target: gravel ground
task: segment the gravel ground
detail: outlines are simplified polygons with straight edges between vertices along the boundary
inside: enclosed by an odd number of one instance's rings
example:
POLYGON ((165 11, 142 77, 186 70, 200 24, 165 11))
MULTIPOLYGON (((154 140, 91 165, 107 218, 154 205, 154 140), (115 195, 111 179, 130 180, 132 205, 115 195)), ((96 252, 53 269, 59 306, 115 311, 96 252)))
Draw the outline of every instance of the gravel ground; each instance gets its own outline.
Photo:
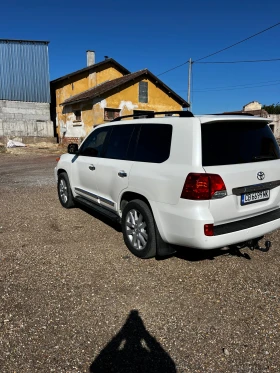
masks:
POLYGON ((126 372, 173 372, 232 372, 241 373, 280 372, 279 346, 280 342, 279 274, 280 254, 279 231, 267 236, 273 243, 271 250, 267 253, 245 249, 240 252, 225 250, 208 253, 186 250, 172 257, 162 260, 142 260, 132 256, 125 247, 119 227, 97 215, 81 209, 64 210, 59 204, 53 174, 56 155, 42 149, 35 152, 25 149, 9 154, 0 154, 0 369, 1 373, 50 372, 126 372))

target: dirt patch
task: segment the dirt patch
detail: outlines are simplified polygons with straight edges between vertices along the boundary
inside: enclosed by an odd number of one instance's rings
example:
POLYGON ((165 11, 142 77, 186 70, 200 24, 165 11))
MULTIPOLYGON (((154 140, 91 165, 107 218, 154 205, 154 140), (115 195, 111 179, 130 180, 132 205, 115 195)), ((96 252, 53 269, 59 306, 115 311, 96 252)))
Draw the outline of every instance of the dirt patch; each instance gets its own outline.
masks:
MULTIPOLYGON (((120 232, 98 215, 79 208, 64 210, 58 200, 54 172, 56 154, 50 154, 51 149, 41 148, 14 149, 24 155, 2 154, 0 158, 0 367, 1 373, 61 373, 117 372, 212 373, 280 373, 279 343, 280 339, 280 309, 279 305, 280 271, 280 231, 275 231, 265 237, 274 243, 269 253, 245 249, 239 252, 227 250, 210 252, 192 251, 186 248, 172 257, 156 260, 141 260, 132 256, 125 246, 120 232)), ((62 148, 58 146, 53 148, 61 152, 62 148)))
MULTIPOLYGON (((22 155, 45 154, 62 154, 67 152, 67 147, 66 145, 58 144, 54 144, 45 142, 41 142, 41 143, 32 144, 28 144, 24 147, 6 148, 5 149, 5 153, 8 154, 22 155)), ((1 151, 1 143, 0 145, 0 153, 1 151)))
POLYGON ((0 153, 5 153, 6 152, 6 148, 4 144, 0 143, 0 153))

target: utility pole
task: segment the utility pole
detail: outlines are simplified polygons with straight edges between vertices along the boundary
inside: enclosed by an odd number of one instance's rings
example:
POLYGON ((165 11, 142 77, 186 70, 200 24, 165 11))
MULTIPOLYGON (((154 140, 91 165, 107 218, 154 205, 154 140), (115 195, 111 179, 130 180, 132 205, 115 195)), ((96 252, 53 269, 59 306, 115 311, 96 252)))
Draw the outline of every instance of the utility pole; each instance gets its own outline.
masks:
POLYGON ((192 61, 190 57, 189 62, 188 79, 188 94, 187 101, 190 105, 189 109, 191 109, 191 81, 192 64, 192 61))

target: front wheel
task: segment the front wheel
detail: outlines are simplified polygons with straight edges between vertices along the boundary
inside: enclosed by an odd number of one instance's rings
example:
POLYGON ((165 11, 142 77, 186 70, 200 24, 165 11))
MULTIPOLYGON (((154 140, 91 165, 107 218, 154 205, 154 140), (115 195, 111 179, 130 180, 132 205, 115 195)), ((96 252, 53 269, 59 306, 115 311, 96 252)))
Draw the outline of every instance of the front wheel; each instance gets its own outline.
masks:
POLYGON ((124 209, 122 213, 122 228, 124 240, 126 245, 133 255, 142 258, 150 258, 156 256, 156 243, 155 224, 153 216, 151 211, 147 204, 141 200, 133 200, 128 202, 124 209))
POLYGON ((68 176, 66 172, 64 172, 58 175, 58 182, 57 186, 59 199, 61 204, 63 207, 68 209, 74 207, 75 204, 74 201, 70 185, 68 176))

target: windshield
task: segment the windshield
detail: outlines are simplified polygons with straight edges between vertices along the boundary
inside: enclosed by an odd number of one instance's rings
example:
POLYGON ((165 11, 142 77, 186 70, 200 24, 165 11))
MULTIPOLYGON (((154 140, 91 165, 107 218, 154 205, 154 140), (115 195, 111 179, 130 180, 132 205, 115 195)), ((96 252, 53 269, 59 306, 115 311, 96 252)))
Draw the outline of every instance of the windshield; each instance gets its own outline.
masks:
POLYGON ((255 162, 260 161, 268 161, 280 158, 280 154, 279 147, 274 137, 272 132, 266 123, 255 121, 221 121, 217 122, 201 123, 202 141, 202 166, 224 165, 255 162))

